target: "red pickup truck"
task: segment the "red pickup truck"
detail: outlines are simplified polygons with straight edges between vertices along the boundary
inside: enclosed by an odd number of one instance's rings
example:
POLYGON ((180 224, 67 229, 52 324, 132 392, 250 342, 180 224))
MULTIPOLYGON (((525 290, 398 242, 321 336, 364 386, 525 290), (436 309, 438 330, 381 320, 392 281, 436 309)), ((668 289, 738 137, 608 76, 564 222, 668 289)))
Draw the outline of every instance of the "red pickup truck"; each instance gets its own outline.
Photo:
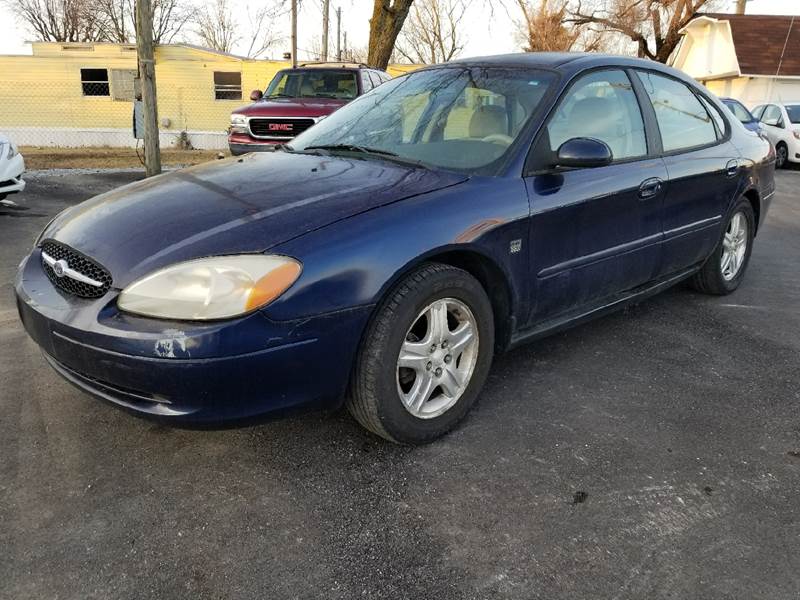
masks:
POLYGON ((236 156, 247 152, 273 150, 277 144, 287 142, 350 101, 391 78, 388 73, 359 64, 335 63, 312 63, 278 71, 265 91, 254 90, 249 97, 255 102, 232 112, 228 140, 231 153, 236 156))

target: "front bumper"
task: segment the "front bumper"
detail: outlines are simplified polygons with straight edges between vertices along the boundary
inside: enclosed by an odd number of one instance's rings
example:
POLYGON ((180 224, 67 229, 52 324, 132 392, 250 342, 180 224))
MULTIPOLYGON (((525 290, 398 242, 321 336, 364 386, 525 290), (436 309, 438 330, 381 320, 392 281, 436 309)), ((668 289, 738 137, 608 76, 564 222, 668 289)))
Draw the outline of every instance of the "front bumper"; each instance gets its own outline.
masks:
POLYGON ((17 154, 10 161, 0 156, 0 196, 22 192, 25 188, 26 182, 21 178, 24 171, 24 161, 21 155, 17 154))
POLYGON ((280 144, 290 142, 292 138, 280 139, 274 139, 266 140, 253 138, 246 134, 229 134, 228 139, 229 147, 232 155, 239 155, 251 152, 270 152, 275 150, 280 144))
POLYGON ((116 290, 97 300, 85 300, 63 294, 50 283, 41 267, 38 249, 21 265, 15 285, 19 313, 26 330, 43 351, 48 362, 63 377, 86 392, 136 414, 180 425, 211 426, 224 425, 276 414, 301 406, 335 408, 344 395, 358 342, 370 311, 368 307, 314 317, 300 322, 274 322, 260 312, 224 322, 194 323, 170 322, 131 316, 116 310, 116 290))

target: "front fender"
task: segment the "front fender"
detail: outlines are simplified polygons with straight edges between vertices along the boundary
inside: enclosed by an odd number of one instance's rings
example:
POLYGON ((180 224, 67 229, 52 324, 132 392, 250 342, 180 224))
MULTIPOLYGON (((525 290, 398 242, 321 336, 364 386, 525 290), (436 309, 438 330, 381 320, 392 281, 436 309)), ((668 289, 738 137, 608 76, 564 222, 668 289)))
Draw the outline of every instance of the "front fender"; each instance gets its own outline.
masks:
POLYGON ((507 276, 513 310, 528 297, 527 254, 520 246, 527 242, 528 198, 522 179, 483 177, 366 212, 309 233, 272 249, 276 253, 297 257, 303 264, 303 272, 299 280, 280 298, 265 309, 266 316, 275 320, 293 320, 379 302, 383 295, 404 273, 417 264, 445 252, 466 251, 477 253, 492 261, 507 276))

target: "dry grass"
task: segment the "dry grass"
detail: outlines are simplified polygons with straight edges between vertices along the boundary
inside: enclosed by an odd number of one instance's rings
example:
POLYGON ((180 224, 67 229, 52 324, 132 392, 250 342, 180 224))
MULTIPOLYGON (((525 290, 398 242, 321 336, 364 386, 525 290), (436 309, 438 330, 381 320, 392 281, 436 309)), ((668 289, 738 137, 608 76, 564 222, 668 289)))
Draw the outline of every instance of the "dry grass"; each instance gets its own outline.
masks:
MULTIPOLYGON (((27 170, 78 168, 119 168, 142 167, 141 163, 134 149, 130 148, 89 147, 77 148, 60 148, 24 146, 19 149, 24 158, 27 170)), ((166 166, 185 165, 192 165, 216 159, 221 151, 203 150, 180 150, 168 148, 161 151, 162 165, 166 166)), ((230 155, 226 150, 224 156, 230 155)))

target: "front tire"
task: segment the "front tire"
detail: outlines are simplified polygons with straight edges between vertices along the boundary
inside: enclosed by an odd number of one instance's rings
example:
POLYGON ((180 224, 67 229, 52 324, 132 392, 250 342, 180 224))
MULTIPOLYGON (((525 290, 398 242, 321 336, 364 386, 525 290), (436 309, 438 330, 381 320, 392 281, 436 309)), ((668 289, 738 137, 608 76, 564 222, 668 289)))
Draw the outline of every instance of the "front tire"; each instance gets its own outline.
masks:
POLYGON ((782 142, 776 146, 776 168, 778 169, 788 167, 788 149, 787 145, 782 142))
POLYGON ((738 288, 744 276, 751 254, 756 224, 753 210, 749 201, 745 198, 740 198, 729 215, 725 228, 715 250, 700 270, 691 280, 693 287, 700 292, 713 295, 728 295, 738 288))
POLYGON ((391 441, 407 444, 421 444, 435 440, 450 431, 469 411, 484 384, 493 358, 494 326, 492 307, 482 285, 466 271, 439 263, 428 263, 413 271, 391 290, 380 305, 362 340, 347 400, 348 411, 367 429, 391 441))

